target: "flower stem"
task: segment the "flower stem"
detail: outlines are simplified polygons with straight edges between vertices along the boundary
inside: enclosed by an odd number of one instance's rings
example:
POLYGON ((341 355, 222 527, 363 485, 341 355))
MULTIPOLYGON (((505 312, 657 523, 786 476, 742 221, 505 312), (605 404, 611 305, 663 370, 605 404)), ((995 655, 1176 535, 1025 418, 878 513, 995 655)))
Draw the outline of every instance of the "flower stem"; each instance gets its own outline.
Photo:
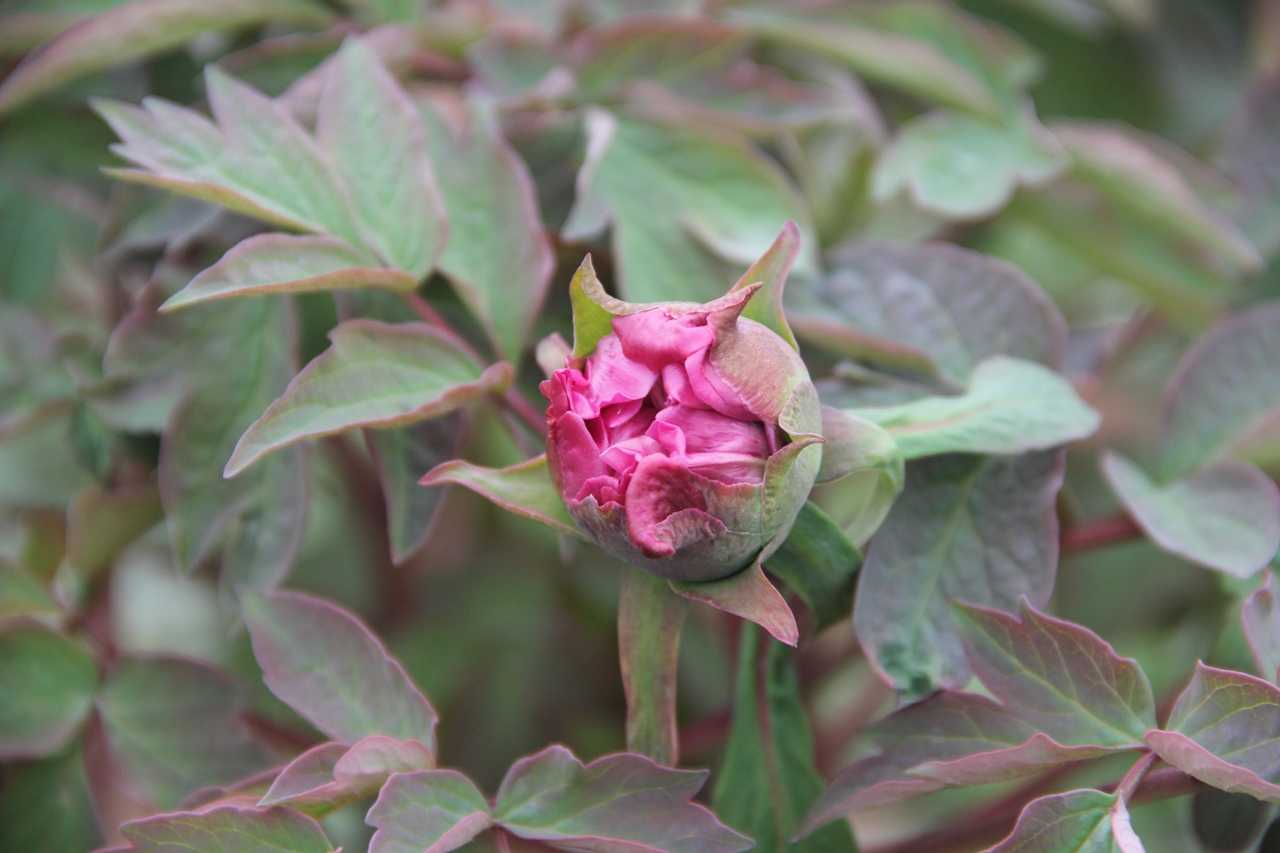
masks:
POLYGON ((627 713, 626 735, 628 751, 645 755, 664 766, 676 766, 678 755, 676 712, 677 671, 679 640, 689 601, 674 593, 665 580, 629 566, 624 572, 618 621, 620 661, 628 708, 627 713))

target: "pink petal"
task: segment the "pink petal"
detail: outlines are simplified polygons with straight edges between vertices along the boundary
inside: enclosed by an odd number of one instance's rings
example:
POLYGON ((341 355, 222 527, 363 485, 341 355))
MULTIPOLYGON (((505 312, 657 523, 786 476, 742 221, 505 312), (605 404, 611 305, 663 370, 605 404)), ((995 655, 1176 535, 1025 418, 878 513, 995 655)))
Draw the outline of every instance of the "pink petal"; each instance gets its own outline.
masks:
POLYGON ((652 559, 663 559, 674 555, 677 549, 703 538, 715 538, 724 528, 724 524, 706 513, 706 500, 694 477, 686 467, 664 456, 652 455, 642 459, 633 474, 625 496, 629 537, 634 545, 646 556, 652 559), (667 520, 679 515, 667 525, 667 520))
POLYGON ((584 483, 590 478, 608 474, 607 470, 599 455, 599 449, 582 418, 574 412, 567 412, 552 422, 550 428, 549 445, 553 446, 562 480, 563 496, 567 499, 576 499, 584 483))
POLYGON ((655 454, 662 455, 662 447, 653 439, 645 435, 641 435, 615 444, 606 449, 601 455, 601 460, 620 475, 632 473, 643 458, 655 454))
POLYGON ((730 417, 746 421, 759 420, 758 416, 748 408, 742 397, 727 384, 711 364, 706 349, 691 354, 685 365, 689 380, 697 396, 713 409, 730 417))
POLYGON ((624 353, 618 336, 611 334, 601 338, 593 354, 589 357, 586 367, 586 376, 589 381, 594 400, 601 406, 628 401, 639 400, 647 396, 657 380, 658 372, 642 363, 629 359, 624 353))
POLYGON ((703 453, 688 455, 681 460, 694 472, 706 478, 730 485, 742 483, 757 484, 763 482, 766 460, 761 458, 747 455, 727 453, 703 453))
POLYGON ((694 391, 683 363, 665 365, 661 377, 666 396, 664 406, 678 405, 701 409, 709 409, 708 405, 700 399, 694 391))
POLYGON ((723 415, 715 411, 694 409, 680 406, 666 408, 656 414, 656 421, 677 427, 683 432, 687 454, 715 451, 756 456, 764 459, 771 455, 763 423, 755 420, 745 421, 723 415))
POLYGON ((614 317, 613 326, 624 352, 629 359, 643 363, 655 371, 661 370, 665 365, 684 361, 695 352, 706 350, 714 341, 714 331, 706 325, 706 313, 692 312, 675 318, 659 307, 636 314, 614 317))

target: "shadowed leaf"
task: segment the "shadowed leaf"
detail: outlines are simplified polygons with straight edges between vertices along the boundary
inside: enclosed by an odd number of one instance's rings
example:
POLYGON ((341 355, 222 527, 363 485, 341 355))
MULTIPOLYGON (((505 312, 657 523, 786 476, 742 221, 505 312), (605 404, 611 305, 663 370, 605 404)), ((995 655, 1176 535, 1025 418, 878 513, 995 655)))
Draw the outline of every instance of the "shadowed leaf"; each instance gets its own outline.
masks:
POLYGON ((87 486, 76 494, 68 508, 67 515, 66 559, 84 578, 91 578, 110 565, 120 551, 164 518, 159 494, 151 483, 118 487, 109 493, 96 485, 87 486))
POLYGON ((1153 481, 1138 465, 1112 450, 1101 457, 1102 470, 1112 488, 1147 535, 1162 548, 1201 565, 1247 579, 1270 561, 1280 546, 1280 488, 1260 470, 1247 462, 1227 460, 1201 469, 1185 477, 1163 484, 1153 481))
POLYGON ((815 630, 820 630, 850 616, 856 574, 862 563, 862 555, 834 521, 812 502, 806 502, 797 516, 784 542, 766 561, 765 566, 770 572, 785 582, 805 603, 814 614, 815 630))
POLYGON ((1170 384, 1162 451, 1163 470, 1167 477, 1180 477, 1208 463, 1230 456, 1240 456, 1266 469, 1280 463, 1280 372, 1273 369, 1280 360, 1280 302, 1265 302, 1253 306, 1219 324, 1186 355, 1170 384))
POLYGON ((1017 617, 997 610, 957 605, 959 623, 972 667, 985 686, 1022 719, 1064 745, 1141 746, 1144 733, 1155 726, 1154 701, 1149 680, 1134 660, 1119 657, 1107 643, 1086 628, 1036 612, 1023 600, 1017 617))
POLYGON ((553 251, 540 221, 532 175, 501 134, 496 118, 478 106, 469 111, 469 128, 461 132, 451 126, 443 114, 421 100, 417 104, 426 131, 427 149, 437 174, 450 221, 450 236, 439 263, 441 268, 463 300, 484 325, 501 356, 516 364, 543 301, 556 264, 553 251))
POLYGON ((166 853, 179 850, 189 853, 330 853, 334 849, 317 823, 309 817, 283 808, 261 809, 230 806, 220 806, 203 813, 181 813, 160 815, 126 823, 120 827, 120 832, 131 846, 123 849, 129 853, 166 853))
POLYGON ((427 473, 420 482, 424 486, 438 486, 452 483, 464 486, 482 495, 507 510, 541 522, 562 533, 587 540, 572 519, 549 475, 545 454, 504 469, 487 468, 462 460, 446 462, 427 473))
POLYGON ((148 98, 142 107, 98 99, 91 103, 122 140, 112 150, 140 168, 108 169, 110 175, 184 193, 285 227, 337 236, 356 246, 362 244, 347 188, 312 138, 282 106, 210 65, 204 74, 214 121, 197 112, 156 98, 148 98))
POLYGON ((97 681, 97 674, 93 660, 82 647, 71 639, 34 625, 18 625, 0 634, 0 760, 42 757, 57 750, 73 737, 89 713, 97 681))
POLYGON ((197 275, 188 285, 165 302, 159 310, 166 311, 186 305, 214 299, 275 293, 307 292, 371 286, 406 291, 414 289, 415 279, 402 271, 380 268, 374 259, 339 239, 325 236, 297 236, 282 234, 264 234, 248 238, 230 249, 219 262, 197 275))
POLYGON ((789 291, 787 316, 798 335, 836 353, 883 367, 936 376, 963 389, 974 367, 990 356, 1002 354, 1058 368, 1065 348, 1066 325, 1056 306, 1032 280, 1008 262, 946 244, 911 246, 865 240, 833 252, 828 273, 812 288, 789 291))
POLYGON ((908 464, 906 488, 868 547, 855 598, 854 624, 864 649, 883 678, 909 698, 921 698, 941 686, 963 687, 972 675, 949 602, 959 601, 1012 610, 1023 596, 1042 607, 1052 591, 1058 552, 1058 525, 1055 502, 1065 469, 1061 452, 1049 451, 1011 457, 939 456, 908 464))
POLYGON ((1280 680, 1280 583, 1273 572, 1268 571, 1263 575, 1264 579, 1262 586, 1252 592, 1243 604, 1242 617, 1245 633, 1258 670, 1264 679, 1274 684, 1280 680))
POLYGON ((708 809, 690 801, 705 781, 706 771, 682 771, 663 768, 644 757, 626 753, 602 757, 585 766, 566 748, 554 745, 533 756, 517 761, 507 774, 497 794, 494 816, 502 827, 516 836, 574 850, 589 850, 593 853, 629 853, 641 849, 680 853, 741 853, 752 846, 751 841, 723 826, 708 809))
POLYGON ((738 277, 738 270, 765 254, 787 220, 798 222, 805 239, 795 269, 812 273, 816 268, 817 241, 800 195, 782 171, 744 139, 734 134, 696 127, 629 118, 594 109, 587 114, 588 154, 578 178, 578 195, 563 234, 567 240, 579 240, 595 235, 612 222, 612 241, 622 296, 634 302, 677 300, 704 302, 720 297, 738 277))
POLYGON ((274 694, 324 732, 343 742, 354 743, 373 734, 401 740, 417 739, 434 752, 436 712, 377 638, 352 615, 333 604, 298 593, 277 592, 266 594, 247 592, 241 597, 245 621, 252 639, 254 653, 264 673, 264 681, 274 694))
POLYGON ((370 736, 351 746, 333 743, 322 744, 307 751, 284 768, 258 804, 262 806, 284 805, 319 818, 358 799, 375 795, 393 773, 406 773, 435 768, 434 757, 424 744, 415 740, 398 741, 384 736, 370 736))
POLYGON ((444 853, 462 846, 493 824, 488 802, 469 779, 456 771, 434 770, 399 774, 392 777, 382 789, 375 804, 368 812, 367 823, 377 829, 369 845, 369 853, 444 853))
POLYGON ((425 544, 444 490, 423 488, 418 483, 424 473, 458 455, 464 429, 463 414, 459 411, 452 414, 424 421, 406 427, 365 430, 365 439, 378 472, 387 511, 387 524, 392 560, 397 564, 404 562, 425 544))
POLYGON ((827 513, 855 545, 863 545, 880 526, 904 486, 905 464, 901 450, 892 436, 881 427, 848 411, 822 406, 823 457, 815 488, 809 499, 827 513))
POLYGON ((695 583, 671 581, 671 587, 679 594, 756 623, 781 642, 795 647, 799 638, 799 630, 793 613, 782 596, 764 574, 758 560, 747 568, 722 580, 695 583))
POLYGON ((1143 853, 1142 845, 1128 828, 1127 811, 1116 795, 1086 789, 1047 796, 1034 800, 1025 807, 1011 835, 985 853, 1143 853), (1122 843, 1122 835, 1114 831, 1115 818, 1123 814, 1123 826, 1129 837, 1122 843))
POLYGON ((1003 209, 1019 186, 1040 186, 1057 176, 1069 162, 1054 138, 1030 114, 1010 123, 998 123, 974 116, 937 111, 907 122, 880 155, 872 179, 872 196, 884 202, 903 192, 919 207, 947 219, 964 221, 985 218, 1003 209))
POLYGON ((254 740, 240 718, 242 703, 232 679, 205 665, 177 658, 125 658, 106 676, 97 704, 112 751, 119 756, 133 781, 163 810, 175 808, 188 793, 205 786, 231 783, 271 764, 271 755, 254 740))
POLYGON ((994 355, 978 364, 970 379, 968 390, 961 395, 927 397, 898 405, 855 409, 851 413, 881 426, 894 439, 906 460, 953 452, 999 454, 1016 454, 1058 446, 1090 436, 1098 427, 1102 416, 1081 400, 1069 381, 1060 375, 1031 361, 994 355))
POLYGON ((266 21, 322 26, 332 15, 323 7, 304 0, 223 0, 213 3, 202 0, 135 0, 105 11, 71 27, 34 52, 8 76, 0 90, 0 112, 5 112, 49 90, 94 71, 150 55, 182 44, 207 31, 234 29, 266 21))
POLYGON ((759 853, 850 853, 855 849, 848 825, 835 825, 795 843, 791 842, 801 818, 822 791, 822 781, 814 767, 814 750, 792 651, 769 639, 762 655, 761 633, 753 626, 744 626, 740 641, 732 724, 726 754, 718 776, 713 800, 715 812, 725 823, 754 839, 759 853))
POLYGON ((1216 669, 1200 663, 1189 685, 1178 698, 1163 731, 1153 729, 1146 734, 1146 741, 1166 762, 1212 786, 1229 791, 1247 793, 1264 800, 1280 803, 1280 689, 1270 683, 1242 673, 1216 669))
POLYGON ((5 784, 0 789, 0 849, 49 853, 75 853, 96 849, 103 841, 91 804, 82 755, 80 749, 71 749, 44 760, 9 764, 6 768, 5 784))
POLYGON ((415 280, 423 278, 433 268, 449 234, 444 207, 426 151, 422 126, 411 101, 382 63, 358 38, 349 37, 342 45, 326 75, 317 113, 316 136, 320 147, 341 174, 348 189, 364 245, 375 251, 384 262, 408 273, 415 280))
POLYGON ((235 476, 266 453, 302 440, 332 434, 357 426, 397 426, 446 414, 473 397, 504 389, 512 380, 512 369, 504 362, 483 369, 446 336, 425 324, 388 324, 373 320, 356 319, 344 322, 330 332, 333 345, 304 368, 265 413, 245 431, 225 468, 226 477, 235 476))

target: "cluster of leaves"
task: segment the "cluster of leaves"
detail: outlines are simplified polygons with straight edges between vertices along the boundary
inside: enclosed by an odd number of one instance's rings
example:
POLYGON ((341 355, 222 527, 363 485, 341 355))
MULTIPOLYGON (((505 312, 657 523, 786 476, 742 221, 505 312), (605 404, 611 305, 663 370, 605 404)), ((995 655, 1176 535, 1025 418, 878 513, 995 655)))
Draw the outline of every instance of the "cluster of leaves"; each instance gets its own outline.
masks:
MULTIPOLYGON (((1142 851, 1142 802, 1183 808, 1164 838, 1199 837, 1205 849, 1244 850, 1257 842, 1280 794, 1280 584, 1265 570, 1280 544, 1280 310, 1273 257, 1280 252, 1280 38, 1272 1, 1222 34, 1229 63, 1186 33, 1221 13, 1109 0, 1040 0, 983 10, 1042 44, 1046 58, 1006 27, 947 3, 444 2, 265 0, 61 0, 0 15, 0 51, 12 57, 0 99, 0 793, 0 848, 78 853, 104 842, 121 850, 441 853, 464 846, 615 852, 853 851, 848 815, 928 795, 895 850, 1142 851), (536 381, 563 361, 574 268, 632 302, 715 299, 736 281, 764 280, 774 295, 790 269, 782 305, 826 405, 824 473, 785 544, 763 565, 729 581, 676 590, 748 621, 697 606, 680 650, 678 623, 639 653, 682 670, 683 749, 718 768, 706 807, 693 801, 707 776, 621 751, 623 689, 612 663, 619 566, 586 545, 547 478, 536 381), (1055 61, 1105 89, 1132 40, 1144 40, 1161 70, 1119 68, 1162 85, 1171 118, 1054 95, 1055 61), (444 699, 449 737, 436 744, 436 713, 407 672, 444 699), (350 610, 365 612, 401 653, 402 666, 350 610), (1086 552, 1059 578, 1059 554, 1086 552)), ((854 817, 864 847, 876 824, 854 817)))

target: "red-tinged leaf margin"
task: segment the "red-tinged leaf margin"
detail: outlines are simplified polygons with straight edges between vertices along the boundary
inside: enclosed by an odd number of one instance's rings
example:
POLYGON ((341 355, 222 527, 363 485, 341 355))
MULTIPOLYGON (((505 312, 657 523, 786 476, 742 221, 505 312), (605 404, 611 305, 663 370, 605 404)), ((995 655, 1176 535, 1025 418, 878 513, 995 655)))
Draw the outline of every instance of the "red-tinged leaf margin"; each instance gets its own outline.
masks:
POLYGON ((453 770, 431 770, 394 774, 383 787, 366 818, 366 823, 376 829, 369 845, 369 853, 446 853, 467 843, 494 824, 489 804, 469 778, 453 770))
POLYGON ((317 818, 359 799, 376 794, 392 774, 435 769, 434 755, 419 741, 411 739, 403 741, 375 734, 349 746, 332 742, 318 745, 304 753, 284 768, 257 805, 261 807, 280 805, 296 809, 317 818))
POLYGON ((1167 763, 1208 784, 1226 791, 1246 793, 1269 802, 1280 802, 1280 765, 1273 756, 1269 758, 1270 774, 1277 777, 1276 781, 1266 779, 1254 768, 1230 762, 1216 753, 1215 749, 1237 756, 1264 743, 1280 741, 1280 688, 1261 679, 1243 673, 1209 667, 1200 662, 1190 683, 1177 700, 1165 729, 1147 732, 1146 743, 1167 763), (1245 732, 1228 733, 1227 743, 1215 742, 1204 733, 1218 734, 1227 720, 1236 713, 1248 715, 1245 732), (1267 735, 1267 740, 1250 742, 1250 735, 1267 735), (1196 713, 1207 708, 1211 716, 1200 720, 1196 713), (1222 690, 1228 692, 1224 698, 1215 698, 1222 690))
POLYGON ((1241 616, 1246 637, 1259 672, 1263 678, 1274 684, 1280 683, 1280 582, 1273 571, 1266 571, 1263 576, 1263 583, 1247 597, 1243 605, 1241 616))
POLYGON ((282 808, 261 809, 232 806, 220 806, 204 812, 182 812, 159 815, 128 822, 120 826, 120 832, 129 843, 129 847, 112 849, 134 853, 163 853, 174 850, 188 850, 194 853, 222 853, 226 850, 251 850, 255 853, 331 853, 333 847, 316 821, 298 812, 282 808), (243 840, 238 844, 234 843, 235 835, 243 840))
MULTIPOLYGON (((1117 849, 1113 829, 1116 817, 1123 811, 1127 825, 1127 811, 1118 796, 1091 789, 1083 789, 1045 796, 1032 801, 1023 810, 1010 836, 997 845, 988 849, 985 853, 1091 853, 1096 850, 1117 849), (1100 846, 1110 838, 1112 845, 1100 846)), ((1118 847, 1122 853, 1142 853, 1141 845, 1135 848, 1131 845, 1118 847)))
POLYGON ((741 315, 765 325, 789 343, 793 349, 799 351, 799 345, 787 322, 783 309, 783 295, 787 275, 801 251, 802 235, 795 221, 787 220, 783 225, 781 232, 769 249, 747 270, 729 292, 737 291, 757 282, 762 284, 761 292, 748 302, 741 315))
POLYGON ((670 581, 671 588, 679 594, 756 623, 781 642, 791 646, 798 645, 799 631, 794 614, 783 597, 765 575, 758 559, 751 566, 727 578, 708 582, 690 582, 670 581))
POLYGON ((434 754, 437 713, 376 635, 352 614, 332 603, 298 592, 259 593, 241 589, 241 605, 256 659, 262 668, 264 682, 276 696, 334 739, 352 744, 372 734, 420 741, 434 754), (289 645, 315 639, 303 635, 336 631, 342 650, 353 655, 339 673, 324 673, 289 645), (367 719, 363 705, 373 698, 387 698, 394 706, 384 715, 379 708, 367 719), (385 692, 385 697, 368 697, 354 679, 362 676, 375 679, 374 687, 385 692))
POLYGON ((454 460, 441 464, 426 474, 420 481, 422 486, 461 485, 474 491, 507 510, 543 523, 559 532, 587 541, 587 537, 577 528, 555 487, 548 470, 546 457, 545 453, 517 465, 499 469, 483 467, 463 460, 454 460))

